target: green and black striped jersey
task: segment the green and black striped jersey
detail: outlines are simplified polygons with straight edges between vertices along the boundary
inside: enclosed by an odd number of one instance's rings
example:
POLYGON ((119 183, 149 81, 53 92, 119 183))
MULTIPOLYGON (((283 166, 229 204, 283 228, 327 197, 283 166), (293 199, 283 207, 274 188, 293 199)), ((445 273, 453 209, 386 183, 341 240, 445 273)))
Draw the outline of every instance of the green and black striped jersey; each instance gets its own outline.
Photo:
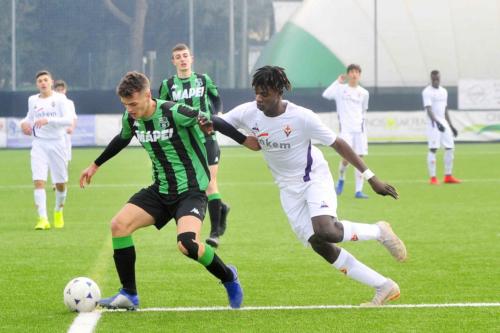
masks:
MULTIPOLYGON (((197 117, 201 111, 178 103, 156 100, 157 106, 153 115, 148 119, 133 119, 126 111, 122 119, 121 139, 129 139, 135 136, 147 152, 152 162, 153 180, 159 187, 159 192, 170 195, 176 195, 189 190, 205 191, 210 179, 205 147, 205 138, 197 123, 197 117)), ((208 113, 202 111, 203 116, 210 117, 208 113)))
POLYGON ((159 98, 163 100, 178 102, 182 103, 212 114, 216 114, 222 111, 222 105, 217 87, 210 77, 206 74, 199 74, 193 72, 190 77, 182 79, 175 75, 168 79, 163 80, 159 90, 159 98))

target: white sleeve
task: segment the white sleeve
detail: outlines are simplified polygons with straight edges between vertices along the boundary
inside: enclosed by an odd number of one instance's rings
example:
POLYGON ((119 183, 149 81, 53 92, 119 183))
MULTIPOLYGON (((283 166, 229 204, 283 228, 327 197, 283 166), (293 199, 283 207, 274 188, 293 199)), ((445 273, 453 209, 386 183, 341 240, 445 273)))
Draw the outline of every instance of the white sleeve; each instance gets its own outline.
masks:
POLYGON ((448 105, 448 94, 446 89, 444 87, 443 90, 444 88, 445 98, 445 107, 449 106, 448 105))
POLYGON ((310 110, 308 110, 308 114, 305 118, 306 127, 306 131, 309 135, 311 139, 317 140, 323 144, 329 146, 335 142, 337 135, 320 120, 319 116, 310 110))
POLYGON ((32 126, 34 122, 34 103, 33 98, 30 97, 28 100, 28 110, 27 114, 25 118, 21 120, 20 124, 24 123, 25 122, 29 122, 32 126))
POLYGON ((221 115, 222 120, 223 119, 234 127, 238 129, 243 129, 247 131, 251 131, 247 123, 246 125, 245 119, 244 121, 246 111, 250 103, 246 103, 238 106, 234 108, 228 112, 221 115))
POLYGON ((340 83, 336 79, 327 89, 326 88, 322 94, 322 97, 329 100, 333 100, 336 99, 337 92, 339 87, 340 87, 340 83))
POLYGON ((432 106, 432 102, 430 93, 429 93, 428 89, 424 89, 422 93, 424 108, 428 106, 432 106))
POLYGON ((369 93, 366 89, 365 92, 363 102, 363 111, 367 111, 368 110, 369 100, 369 93))
POLYGON ((68 127, 72 125, 73 123, 73 118, 71 113, 69 109, 69 103, 67 102, 67 98, 63 95, 61 98, 56 101, 59 112, 59 117, 55 117, 49 118, 49 119, 48 123, 57 126, 68 127))
POLYGON ((72 119, 76 119, 78 118, 75 110, 75 106, 73 101, 69 99, 67 101, 68 103, 67 108, 68 106, 68 111, 72 118, 72 119))

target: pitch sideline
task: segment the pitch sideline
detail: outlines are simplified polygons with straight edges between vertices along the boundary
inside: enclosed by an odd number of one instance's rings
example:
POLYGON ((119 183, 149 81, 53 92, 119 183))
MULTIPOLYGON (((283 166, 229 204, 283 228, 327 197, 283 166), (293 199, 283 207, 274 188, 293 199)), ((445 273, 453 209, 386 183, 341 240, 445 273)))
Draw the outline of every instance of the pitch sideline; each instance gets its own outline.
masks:
MULTIPOLYGON (((158 307, 138 309, 137 312, 192 312, 215 311, 255 311, 298 310, 312 310, 335 309, 374 309, 371 307, 366 307, 351 305, 306 305, 302 306, 249 306, 234 310, 227 306, 203 307, 158 307)), ((70 327, 67 333, 92 333, 103 313, 122 312, 126 310, 98 310, 90 313, 82 313, 77 316, 70 327)), ((394 309, 403 308, 449 308, 480 307, 500 307, 500 302, 492 303, 446 303, 424 304, 406 304, 386 305, 382 307, 376 307, 377 309, 384 308, 394 309)))

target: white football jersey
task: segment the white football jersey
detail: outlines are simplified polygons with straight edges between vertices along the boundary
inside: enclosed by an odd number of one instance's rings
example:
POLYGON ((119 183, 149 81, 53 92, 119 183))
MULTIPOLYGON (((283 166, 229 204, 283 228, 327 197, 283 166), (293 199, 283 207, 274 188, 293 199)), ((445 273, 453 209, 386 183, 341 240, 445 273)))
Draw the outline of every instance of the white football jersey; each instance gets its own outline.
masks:
POLYGON ((267 164, 275 180, 280 186, 288 182, 305 182, 310 180, 311 171, 322 165, 328 165, 323 155, 319 149, 311 144, 311 140, 315 139, 325 145, 330 145, 335 142, 337 135, 324 125, 314 112, 285 100, 283 102, 287 103, 286 110, 283 114, 275 117, 268 117, 258 109, 255 101, 239 105, 221 117, 234 127, 244 129, 257 137, 267 164))
POLYGON ((445 118, 445 112, 447 105, 448 94, 446 89, 440 86, 436 89, 429 85, 422 92, 423 102, 424 108, 430 106, 433 113, 436 119, 444 125, 448 124, 445 118))
POLYGON ((364 88, 358 85, 356 88, 351 87, 347 84, 340 84, 337 79, 323 92, 322 97, 327 99, 336 101, 337 111, 341 132, 364 132, 364 125, 365 113, 368 108, 369 96, 369 92, 364 88))
POLYGON ((35 122, 40 119, 44 118, 48 118, 48 123, 40 128, 33 128, 33 134, 34 138, 51 139, 56 139, 63 138, 66 132, 65 128, 72 124, 73 119, 68 109, 67 99, 65 95, 56 92, 52 92, 52 95, 46 98, 41 98, 39 94, 30 96, 28 102, 28 112, 26 117, 23 122, 27 121, 33 127, 35 122))

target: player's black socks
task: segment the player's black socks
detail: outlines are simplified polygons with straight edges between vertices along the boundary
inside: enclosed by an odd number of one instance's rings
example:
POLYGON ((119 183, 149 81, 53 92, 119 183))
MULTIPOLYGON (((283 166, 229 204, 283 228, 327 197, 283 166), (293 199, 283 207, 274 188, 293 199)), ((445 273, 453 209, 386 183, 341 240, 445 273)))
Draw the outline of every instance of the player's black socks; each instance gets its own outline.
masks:
POLYGON ((219 279, 220 279, 222 283, 229 282, 234 280, 234 276, 232 272, 222 261, 215 253, 212 262, 208 265, 206 267, 207 270, 219 279))
POLYGON ((135 271, 135 261, 136 259, 135 246, 124 248, 114 250, 114 254, 113 256, 118 274, 124 290, 128 293, 133 295, 137 294, 136 286, 135 271))
POLYGON ((135 249, 133 242, 132 235, 120 237, 113 237, 112 241, 114 252, 113 259, 114 257, 115 264, 123 289, 128 293, 133 295, 137 294, 135 278, 135 262, 136 258, 135 249))
POLYGON ((208 206, 209 216, 210 216, 211 228, 210 235, 213 236, 219 236, 220 234, 220 230, 221 208, 221 204, 222 202, 220 198, 220 196, 217 192, 218 198, 212 198, 211 199, 212 195, 209 196, 208 206))

